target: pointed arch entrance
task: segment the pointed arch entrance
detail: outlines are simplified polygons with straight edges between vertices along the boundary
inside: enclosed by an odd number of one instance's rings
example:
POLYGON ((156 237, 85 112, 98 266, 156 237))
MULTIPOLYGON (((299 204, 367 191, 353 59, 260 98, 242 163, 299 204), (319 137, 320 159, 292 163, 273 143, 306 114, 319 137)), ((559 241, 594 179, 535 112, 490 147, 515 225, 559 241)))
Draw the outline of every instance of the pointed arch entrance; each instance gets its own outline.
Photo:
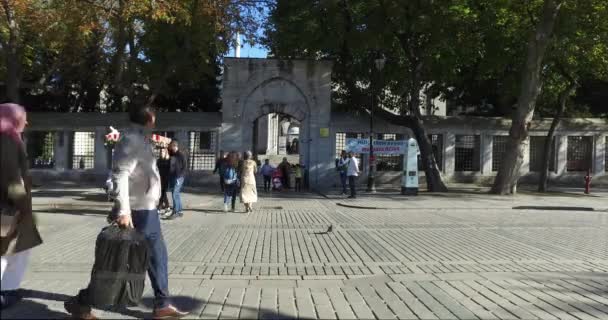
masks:
POLYGON ((329 128, 331 113, 331 63, 300 60, 244 59, 227 58, 225 61, 222 97, 223 101, 222 114, 223 122, 222 127, 221 146, 224 151, 242 151, 255 149, 254 139, 258 136, 253 128, 256 120, 268 114, 284 114, 300 122, 298 144, 299 162, 307 168, 309 185, 314 189, 322 188, 325 171, 330 170, 333 159, 332 145, 329 137, 320 134, 322 128, 329 128))

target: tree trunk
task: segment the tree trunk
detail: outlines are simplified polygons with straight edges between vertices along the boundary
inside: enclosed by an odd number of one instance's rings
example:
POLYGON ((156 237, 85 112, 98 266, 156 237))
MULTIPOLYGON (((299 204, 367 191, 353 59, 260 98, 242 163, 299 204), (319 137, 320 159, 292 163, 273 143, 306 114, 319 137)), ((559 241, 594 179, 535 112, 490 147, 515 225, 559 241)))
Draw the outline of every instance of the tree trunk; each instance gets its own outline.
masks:
POLYGON ((528 41, 527 58, 522 74, 521 89, 518 97, 517 108, 514 112, 506 150, 503 161, 490 192, 496 194, 509 194, 519 179, 525 146, 524 142, 528 136, 529 125, 534 113, 537 98, 542 85, 541 74, 544 57, 550 41, 556 19, 564 0, 545 0, 541 18, 528 41))
POLYGON ((9 101, 16 103, 20 103, 21 68, 20 64, 19 43, 19 36, 20 32, 19 25, 16 18, 14 10, 9 3, 8 0, 1 0, 1 2, 5 16, 9 33, 8 41, 2 43, 5 53, 7 73, 6 84, 6 95, 9 101))
POLYGON ((538 188, 538 192, 547 192, 549 170, 551 158, 551 149, 554 144, 555 132, 565 112, 568 98, 577 85, 576 82, 571 82, 568 87, 560 94, 559 101, 559 108, 553 119, 549 130, 546 137, 543 149, 543 153, 538 188))

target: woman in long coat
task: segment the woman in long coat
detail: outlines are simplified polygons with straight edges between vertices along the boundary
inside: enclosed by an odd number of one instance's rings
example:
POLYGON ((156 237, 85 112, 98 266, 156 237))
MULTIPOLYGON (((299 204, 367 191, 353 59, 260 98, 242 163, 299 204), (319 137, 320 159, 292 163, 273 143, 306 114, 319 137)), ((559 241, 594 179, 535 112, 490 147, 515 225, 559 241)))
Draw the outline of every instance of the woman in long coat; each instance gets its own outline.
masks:
POLYGON ((257 163, 252 159, 252 153, 248 150, 244 155, 244 159, 241 168, 241 202, 245 204, 245 208, 248 213, 253 211, 252 204, 257 202, 258 198, 257 193, 257 187, 255 175, 257 172, 257 163))
POLYGON ((0 109, 0 167, 0 212, 2 220, 2 232, 0 236, 1 269, 0 280, 2 284, 1 289, 2 305, 3 309, 19 301, 21 297, 18 290, 26 269, 29 256, 31 249, 41 244, 42 240, 36 227, 31 206, 31 182, 28 171, 28 166, 24 144, 20 136, 27 123, 25 110, 21 106, 14 104, 1 104, 0 109))

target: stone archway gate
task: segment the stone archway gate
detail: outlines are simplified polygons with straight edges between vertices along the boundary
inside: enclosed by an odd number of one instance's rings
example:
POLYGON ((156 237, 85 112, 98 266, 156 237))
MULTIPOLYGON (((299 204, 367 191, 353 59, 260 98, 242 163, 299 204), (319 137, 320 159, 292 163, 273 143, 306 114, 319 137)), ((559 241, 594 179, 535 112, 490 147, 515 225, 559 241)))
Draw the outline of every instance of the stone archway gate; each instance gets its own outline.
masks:
POLYGON ((239 151, 251 150, 253 146, 253 122, 261 116, 271 113, 282 113, 293 117, 301 122, 300 138, 301 136, 300 161, 308 169, 308 179, 310 187, 317 190, 329 188, 334 178, 332 174, 334 153, 332 139, 328 133, 331 120, 331 75, 332 63, 328 61, 225 58, 224 65, 222 98, 223 104, 222 108, 221 149, 228 151, 232 150, 239 151))

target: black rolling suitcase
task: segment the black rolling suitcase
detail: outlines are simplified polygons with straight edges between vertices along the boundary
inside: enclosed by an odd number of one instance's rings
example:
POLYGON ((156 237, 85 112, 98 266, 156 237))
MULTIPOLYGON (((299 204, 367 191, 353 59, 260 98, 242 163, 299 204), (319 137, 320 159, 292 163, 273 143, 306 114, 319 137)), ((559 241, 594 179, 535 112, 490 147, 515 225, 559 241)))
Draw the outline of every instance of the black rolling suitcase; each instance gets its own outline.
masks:
POLYGON ((93 306, 102 308, 112 306, 136 306, 142 297, 149 257, 149 250, 145 237, 134 229, 123 229, 113 224, 104 228, 97 237, 95 249, 95 260, 88 289, 88 295, 89 301, 93 306))

